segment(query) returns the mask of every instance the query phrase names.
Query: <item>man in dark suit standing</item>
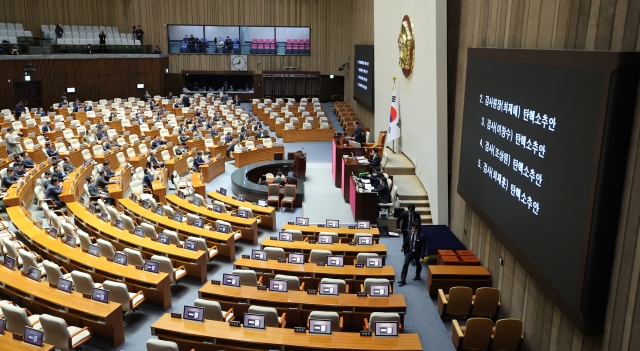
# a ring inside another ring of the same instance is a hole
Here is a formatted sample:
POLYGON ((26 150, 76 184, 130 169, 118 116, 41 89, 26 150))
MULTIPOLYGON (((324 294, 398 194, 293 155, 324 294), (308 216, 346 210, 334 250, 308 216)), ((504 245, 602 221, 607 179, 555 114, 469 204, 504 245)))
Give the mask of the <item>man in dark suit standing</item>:
POLYGON ((374 168, 380 167, 381 163, 381 159, 378 152, 379 152, 378 148, 376 147, 374 147, 372 151, 373 151, 373 154, 369 162, 370 162, 370 164, 371 168, 376 169, 374 168))
POLYGON ((402 286, 406 285, 406 278, 408 271, 409 265, 412 261, 416 266, 416 273, 413 281, 420 280, 420 274, 422 270, 422 265, 425 254, 426 247, 424 234, 420 230, 420 223, 414 222, 411 226, 411 233, 404 239, 401 251, 404 253, 404 261, 401 273, 401 279, 398 286, 402 286))
POLYGON ((362 143, 366 142, 366 137, 359 123, 359 121, 355 121, 355 128, 352 138, 353 136, 354 141, 359 142, 357 143, 362 143))
POLYGON ((46 199, 52 200, 55 205, 54 210, 60 210, 64 205, 60 200, 59 196, 62 191, 62 187, 58 186, 59 180, 57 177, 52 177, 51 182, 46 189, 45 194, 46 199))
POLYGON ((403 235, 403 239, 407 239, 406 238, 411 226, 410 224, 417 222, 419 224, 421 224, 421 219, 419 214, 415 212, 415 204, 408 204, 408 211, 403 211, 399 216, 396 221, 396 226, 398 229, 398 231, 401 231, 403 235))
POLYGON ((18 118, 20 117, 22 113, 26 113, 26 109, 24 105, 23 101, 19 101, 19 103, 15 106, 15 110, 16 118, 18 118))
POLYGON ((391 197, 389 188, 387 184, 387 179, 383 177, 381 179, 380 177, 381 186, 378 188, 372 190, 372 192, 376 192, 378 193, 377 200, 378 203, 390 203, 391 201, 391 197))
POLYGON ((182 98, 182 103, 185 108, 191 107, 190 106, 190 102, 189 97, 186 93, 182 98))

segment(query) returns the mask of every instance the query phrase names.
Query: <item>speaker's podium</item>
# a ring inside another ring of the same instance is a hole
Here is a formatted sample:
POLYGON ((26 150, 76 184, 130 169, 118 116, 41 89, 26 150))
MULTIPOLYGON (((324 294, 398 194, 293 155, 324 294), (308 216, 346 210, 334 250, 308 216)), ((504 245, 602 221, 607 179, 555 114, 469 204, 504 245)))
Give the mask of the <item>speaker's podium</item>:
POLYGON ((298 151, 294 153, 293 171, 293 176, 296 178, 303 180, 305 179, 306 169, 306 154, 301 151, 298 151))

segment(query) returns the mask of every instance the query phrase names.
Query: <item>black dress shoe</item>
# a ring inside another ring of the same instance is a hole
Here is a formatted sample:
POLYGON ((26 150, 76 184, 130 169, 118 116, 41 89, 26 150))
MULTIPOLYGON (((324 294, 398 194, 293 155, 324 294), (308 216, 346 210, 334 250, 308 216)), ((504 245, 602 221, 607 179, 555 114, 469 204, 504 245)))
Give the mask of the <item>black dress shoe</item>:
POLYGON ((421 280, 420 276, 415 276, 413 279, 414 281, 421 280))
POLYGON ((400 281, 398 285, 401 287, 402 286, 406 285, 406 281, 400 281))

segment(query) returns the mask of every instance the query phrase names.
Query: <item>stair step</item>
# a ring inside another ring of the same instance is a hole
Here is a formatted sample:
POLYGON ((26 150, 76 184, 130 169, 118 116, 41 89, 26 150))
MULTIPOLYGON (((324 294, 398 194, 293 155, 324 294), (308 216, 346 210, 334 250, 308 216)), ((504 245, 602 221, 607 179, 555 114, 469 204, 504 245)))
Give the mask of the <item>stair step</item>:
POLYGON ((430 207, 416 207, 415 211, 418 213, 422 214, 431 213, 431 211, 430 207))
POLYGON ((411 204, 415 204, 413 205, 418 206, 426 207, 430 205, 430 204, 428 199, 424 200, 403 199, 399 199, 398 202, 401 207, 406 207, 411 204))
POLYGON ((398 193, 398 198, 402 201, 408 201, 413 202, 421 200, 427 200, 428 202, 428 195, 424 194, 402 194, 398 193))

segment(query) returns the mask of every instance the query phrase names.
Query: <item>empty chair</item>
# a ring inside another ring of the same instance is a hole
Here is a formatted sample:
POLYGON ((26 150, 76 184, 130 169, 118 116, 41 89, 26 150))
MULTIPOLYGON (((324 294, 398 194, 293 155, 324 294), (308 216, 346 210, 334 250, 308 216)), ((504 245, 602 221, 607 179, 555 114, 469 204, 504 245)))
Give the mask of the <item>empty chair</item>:
POLYGON ((460 318, 467 316, 469 314, 472 303, 473 290, 468 287, 457 286, 457 287, 450 287, 448 294, 445 294, 442 289, 438 289, 438 311, 441 318, 449 317, 460 318))
POLYGON ((305 123, 307 122, 303 123, 303 129, 312 129, 312 127, 311 123, 305 123))
POLYGON ((475 294, 472 298, 472 306, 471 315, 475 317, 481 317, 492 318, 494 321, 497 317, 499 312, 500 306, 500 292, 498 289, 489 287, 482 287, 477 289, 475 294))
POLYGON ((261 314, 265 315, 265 326, 268 327, 281 328, 285 328, 286 324, 286 313, 284 313, 279 317, 276 309, 272 307, 268 307, 256 306, 249 306, 248 312, 254 314, 261 314))
POLYGON ((216 220, 216 228, 218 228, 218 226, 223 226, 227 228, 227 233, 229 233, 233 232, 232 228, 230 223, 225 221, 220 220, 216 220))
POLYGON ((63 278, 65 279, 72 280, 71 274, 63 267, 61 267, 55 263, 45 260, 43 262, 43 266, 47 274, 47 280, 55 284, 59 281, 59 278, 63 278), (64 269, 64 274, 63 272, 64 269))
POLYGON ((520 350, 523 342, 522 327, 522 320, 511 318, 498 320, 493 331, 493 340, 491 344, 490 350, 497 351, 515 351, 520 350))
POLYGON ((373 244, 374 240, 373 242, 374 239, 372 234, 361 233, 357 233, 354 235, 354 239, 353 241, 357 243, 358 242, 360 237, 366 237, 370 238, 370 239, 373 244))
POLYGON ((156 339, 149 339, 146 344, 146 350, 149 351, 179 351, 178 345, 174 342, 156 339))
POLYGON ((371 289, 371 285, 388 285, 389 287, 389 291, 391 294, 392 288, 391 284, 388 279, 384 278, 366 278, 363 284, 361 284, 361 292, 365 292, 369 293, 371 289))
POLYGON ((328 256, 332 255, 332 252, 328 250, 324 250, 314 249, 310 251, 309 262, 309 263, 326 262, 327 262, 328 256))
POLYGON ((222 311, 220 304, 216 301, 207 300, 203 299, 196 299, 194 302, 194 306, 204 308, 204 318, 210 320, 218 321, 227 322, 234 320, 233 308, 227 311, 222 311))
POLYGON ((304 281, 301 285, 299 278, 296 276, 277 274, 274 279, 279 280, 283 280, 288 282, 287 286, 289 291, 290 290, 297 290, 304 291, 304 287, 305 285, 304 281))
POLYGON ((25 327, 28 326, 38 330, 42 330, 42 327, 39 321, 41 315, 32 315, 26 311, 22 308, 11 304, 3 304, 2 309, 6 323, 6 330, 12 333, 22 335, 24 334, 25 327))
POLYGON ((122 312, 133 311, 146 299, 141 291, 136 293, 132 293, 128 292, 127 287, 124 283, 115 282, 108 280, 106 280, 103 285, 103 289, 109 290, 109 301, 120 303, 122 307, 122 312))
POLYGON ((285 204, 289 204, 292 213, 295 206, 296 198, 296 187, 295 185, 287 184, 284 188, 284 195, 280 203, 283 209, 285 204))
POLYGON ((262 285, 262 277, 258 279, 255 271, 246 269, 233 269, 232 274, 240 276, 240 284, 243 286, 253 286, 262 285))
POLYGON ((132 218, 129 216, 122 214, 121 216, 120 214, 120 218, 124 223, 124 230, 131 232, 133 232, 134 231, 136 226, 132 218))
POLYGON ((322 278, 320 282, 321 283, 333 284, 337 284, 338 286, 338 292, 341 293, 349 293, 349 287, 346 283, 346 281, 342 279, 326 278, 322 278))
POLYGON ((460 327, 458 321, 454 319, 452 322, 452 341, 457 350, 487 350, 491 341, 493 330, 493 323, 490 319, 484 318, 471 318, 467 320, 465 327, 460 327))
POLYGON ((372 325, 375 329, 376 322, 398 322, 399 325, 398 328, 400 332, 402 330, 402 326, 400 323, 400 314, 393 312, 372 312, 369 318, 364 317, 364 331, 376 331, 371 329, 372 325))
POLYGON ((76 230, 76 234, 79 239, 81 249, 85 250, 89 250, 89 245, 92 243, 91 238, 87 233, 81 230, 76 230))
POLYGON ((367 257, 368 258, 378 257, 380 256, 376 253, 358 253, 356 259, 356 264, 366 264, 367 257))
POLYGON ((43 266, 43 264, 36 261, 36 256, 31 252, 25 251, 27 250, 20 248, 22 249, 18 249, 18 253, 23 263, 21 271, 28 274, 30 267, 38 268, 41 272, 41 276, 46 276, 46 271, 43 266))
POLYGON ((269 184, 268 189, 267 200, 267 204, 269 204, 274 202, 276 203, 276 207, 279 211, 280 205, 280 199, 279 195, 280 193, 280 189, 278 184, 269 184))
POLYGON ((204 238, 196 237, 188 237, 187 240, 196 242, 198 251, 205 251, 207 252, 208 260, 210 260, 214 258, 218 253, 218 251, 217 246, 208 247, 206 242, 204 238))
POLYGON ((150 224, 146 222, 141 222, 140 225, 145 231, 145 236, 150 238, 153 239, 157 239, 158 236, 156 231, 154 227, 150 224))
POLYGON ((271 247, 265 247, 264 250, 267 254, 267 259, 271 260, 284 259, 285 259, 285 252, 283 248, 271 247))
POLYGON ((169 258, 162 256, 155 255, 151 257, 151 260, 159 263, 159 271, 169 274, 170 278, 170 282, 174 282, 178 283, 179 280, 186 276, 186 270, 184 265, 173 269, 173 264, 169 258))
POLYGON ((141 178, 137 180, 135 180, 130 183, 131 193, 135 194, 140 198, 143 200, 147 200, 151 198, 153 198, 153 194, 151 192, 152 190, 143 186, 141 178))
POLYGON ((116 225, 116 221, 118 220, 120 215, 115 208, 111 206, 107 206, 106 208, 109 215, 109 217, 111 225, 115 226, 116 225))
POLYGON ((322 311, 312 311, 309 316, 307 322, 307 329, 309 329, 309 319, 314 319, 331 320, 331 332, 338 332, 342 331, 343 327, 343 317, 339 316, 338 312, 322 311))
POLYGON ((126 165, 127 161, 125 157, 123 152, 118 152, 116 155, 118 161, 120 166, 126 165))
POLYGON ((184 245, 184 241, 180 241, 178 234, 174 231, 168 230, 164 229, 166 230, 163 230, 162 234, 169 236, 170 240, 170 244, 175 245, 184 245))
POLYGON ((40 315, 40 322, 44 332, 43 342, 53 345, 56 349, 60 349, 62 351, 69 351, 74 350, 87 341, 92 338, 92 334, 88 327, 81 328, 67 325, 64 319, 46 314, 40 315))
POLYGON ((113 246, 109 241, 102 239, 98 238, 100 239, 97 239, 97 245, 99 246, 100 250, 100 256, 102 256, 112 258, 115 256, 115 250, 113 246))
POLYGON ((287 229, 283 231, 292 234, 292 240, 295 241, 303 241, 304 239, 301 231, 297 230, 287 229))
POLYGON ((128 256, 127 257, 127 263, 131 265, 138 266, 143 266, 144 264, 144 260, 140 252, 136 250, 129 248, 124 248, 123 253, 128 256))

